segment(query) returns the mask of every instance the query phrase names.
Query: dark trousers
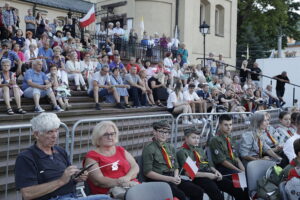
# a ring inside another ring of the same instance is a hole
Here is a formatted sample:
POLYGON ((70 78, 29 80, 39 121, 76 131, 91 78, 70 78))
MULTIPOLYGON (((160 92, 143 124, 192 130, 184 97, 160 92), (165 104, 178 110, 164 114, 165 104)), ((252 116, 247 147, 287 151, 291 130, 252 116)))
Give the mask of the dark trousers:
MULTIPOLYGON (((181 182, 178 186, 179 189, 184 192, 185 196, 188 196, 190 200, 202 200, 203 198, 203 193, 204 193, 202 188, 195 184, 191 181, 189 181, 181 180, 181 182)), ((178 198, 174 193, 173 194, 174 196, 178 198)))
MULTIPOLYGON (((249 200, 248 191, 247 189, 235 188, 234 188, 231 176, 223 176, 223 180, 218 182, 217 183, 217 184, 221 191, 223 191, 229 194, 235 198, 235 200, 249 200)), ((236 173, 239 173, 235 170, 229 169, 219 165, 219 166, 216 167, 219 172, 223 175, 228 175, 236 173)))
POLYGON ((269 103, 268 101, 269 105, 273 105, 275 102, 276 107, 279 108, 280 107, 280 103, 279 100, 271 97, 269 97, 269 103))
POLYGON ((207 194, 211 200, 224 200, 224 196, 222 195, 221 191, 218 186, 216 181, 214 181, 208 178, 204 178, 200 177, 199 178, 195 178, 193 181, 196 185, 200 186, 207 194))
POLYGON ((146 94, 143 94, 141 89, 140 89, 136 87, 131 86, 129 90, 128 88, 129 95, 130 97, 133 101, 133 106, 139 106, 143 105, 142 106, 146 105, 147 101, 146 98, 146 94))

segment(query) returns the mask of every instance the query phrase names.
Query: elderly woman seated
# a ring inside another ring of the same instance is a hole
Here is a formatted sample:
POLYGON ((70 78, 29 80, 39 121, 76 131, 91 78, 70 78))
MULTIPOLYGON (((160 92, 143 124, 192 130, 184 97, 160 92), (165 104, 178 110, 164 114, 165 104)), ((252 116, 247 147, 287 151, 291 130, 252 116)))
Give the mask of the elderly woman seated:
POLYGON ((136 178, 139 171, 139 168, 133 156, 122 147, 121 146, 117 146, 119 131, 117 127, 113 122, 109 121, 103 121, 96 125, 93 131, 92 136, 92 142, 94 149, 88 152, 85 158, 84 162, 84 166, 87 166, 96 162, 96 164, 91 167, 89 171, 88 178, 87 182, 91 190, 91 194, 106 194, 113 190, 117 187, 121 187, 121 189, 125 187, 130 187, 137 184, 136 178))
POLYGON ((1 62, 2 70, 0 73, 0 98, 4 97, 3 98, 5 102, 7 109, 7 114, 11 115, 15 114, 11 107, 10 102, 10 98, 14 96, 17 106, 16 113, 21 114, 25 114, 26 112, 21 107, 21 98, 22 92, 16 83, 16 78, 15 73, 11 72, 10 71, 11 65, 11 61, 8 59, 3 59, 1 62))

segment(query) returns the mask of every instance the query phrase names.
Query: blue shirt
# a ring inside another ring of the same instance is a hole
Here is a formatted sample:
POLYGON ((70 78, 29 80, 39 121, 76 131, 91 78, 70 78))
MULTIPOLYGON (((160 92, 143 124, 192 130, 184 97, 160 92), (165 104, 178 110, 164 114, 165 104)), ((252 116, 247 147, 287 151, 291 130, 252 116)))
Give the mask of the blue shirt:
MULTIPOLYGON (((18 156, 16 160, 15 167, 15 178, 16 188, 19 190, 26 187, 32 186, 49 182, 58 179, 63 175, 64 171, 70 164, 66 151, 57 145, 52 148, 54 154, 50 155, 45 153, 34 144, 26 150, 21 152, 18 156)), ((72 179, 67 184, 50 193, 39 198, 36 200, 47 200, 53 197, 69 194, 75 191, 76 184, 72 179)))
POLYGON ((45 85, 45 81, 49 79, 48 78, 45 73, 41 71, 42 72, 36 72, 36 71, 32 69, 28 69, 25 74, 22 87, 23 89, 24 90, 28 88, 29 87, 28 82, 28 80, 30 80, 34 83, 41 85, 45 85))
POLYGON ((20 45, 20 49, 21 48, 25 45, 25 38, 23 37, 19 37, 15 36, 12 40, 16 41, 16 43, 20 45))
POLYGON ((122 69, 124 68, 124 66, 121 62, 118 64, 113 61, 112 61, 109 66, 110 70, 111 70, 117 67, 117 68, 122 69))
MULTIPOLYGON (((0 59, 0 67, 1 65, 1 63, 2 59, 9 59, 11 62, 11 69, 14 68, 15 64, 14 65, 14 61, 19 61, 19 58, 16 52, 9 50, 7 54, 3 54, 2 58, 0 59)), ((2 71, 2 67, 1 66, 0 68, 2 71)))
POLYGON ((53 56, 54 56, 53 51, 51 48, 48 48, 47 51, 44 47, 40 47, 38 50, 38 56, 48 57, 47 58, 46 60, 47 64, 51 62, 49 61, 51 61, 53 56))
POLYGON ((204 90, 199 90, 196 92, 199 97, 201 97, 206 100, 207 98, 208 100, 209 94, 210 93, 206 92, 202 91, 204 90))

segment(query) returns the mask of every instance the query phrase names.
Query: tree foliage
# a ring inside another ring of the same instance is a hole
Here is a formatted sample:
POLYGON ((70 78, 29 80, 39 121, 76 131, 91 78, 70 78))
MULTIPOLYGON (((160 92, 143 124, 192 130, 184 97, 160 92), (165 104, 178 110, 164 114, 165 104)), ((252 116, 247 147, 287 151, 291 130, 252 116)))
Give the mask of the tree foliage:
MULTIPOLYGON (((268 51, 271 49, 277 49, 277 44, 278 36, 283 34, 283 41, 286 41, 287 36, 291 37, 297 40, 300 39, 300 34, 298 24, 300 20, 300 15, 295 11, 299 11, 300 7, 300 2, 294 2, 294 0, 238 0, 238 19, 237 50, 237 56, 242 58, 242 55, 246 55, 246 51, 247 45, 249 45, 250 53, 250 57, 254 59, 268 56, 268 51)), ((287 43, 283 42, 283 46, 287 43)))

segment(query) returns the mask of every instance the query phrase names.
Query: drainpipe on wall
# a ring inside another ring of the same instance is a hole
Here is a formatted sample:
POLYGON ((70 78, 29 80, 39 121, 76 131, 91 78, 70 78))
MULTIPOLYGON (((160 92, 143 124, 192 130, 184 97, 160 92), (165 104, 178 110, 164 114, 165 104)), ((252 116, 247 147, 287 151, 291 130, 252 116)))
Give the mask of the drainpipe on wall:
POLYGON ((178 24, 179 10, 179 0, 176 0, 176 8, 175 19, 175 23, 174 32, 175 34, 176 27, 177 25, 177 29, 178 35, 177 37, 179 38, 179 29, 178 24))
POLYGON ((37 5, 36 2, 33 6, 32 11, 32 15, 35 16, 36 16, 36 9, 37 5))

